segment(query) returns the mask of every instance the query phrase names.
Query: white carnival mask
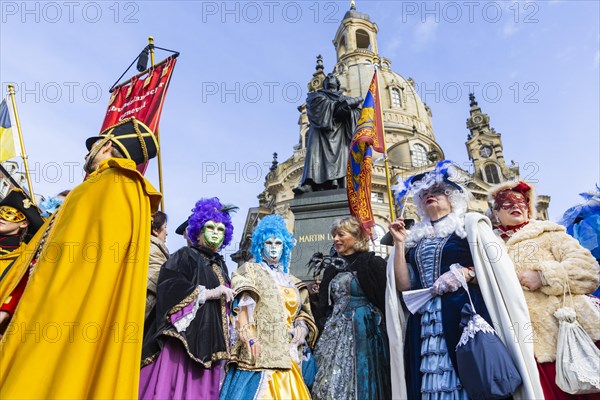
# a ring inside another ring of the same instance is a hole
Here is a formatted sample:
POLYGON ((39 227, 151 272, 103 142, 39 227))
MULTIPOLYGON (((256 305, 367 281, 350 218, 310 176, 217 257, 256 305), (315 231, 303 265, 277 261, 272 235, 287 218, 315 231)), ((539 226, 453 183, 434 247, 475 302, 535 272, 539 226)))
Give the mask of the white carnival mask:
POLYGON ((264 242, 263 252, 263 256, 267 262, 275 264, 279 262, 281 258, 283 250, 283 242, 280 238, 271 237, 264 242))

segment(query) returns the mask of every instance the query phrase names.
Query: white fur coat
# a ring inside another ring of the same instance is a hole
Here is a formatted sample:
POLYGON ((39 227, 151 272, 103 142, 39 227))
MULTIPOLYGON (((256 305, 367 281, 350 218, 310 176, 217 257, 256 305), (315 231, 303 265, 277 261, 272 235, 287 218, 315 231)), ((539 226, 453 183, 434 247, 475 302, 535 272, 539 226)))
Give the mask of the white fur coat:
MULTIPOLYGON (((566 289, 567 281, 571 291, 574 309, 577 313, 577 320, 594 341, 600 340, 600 318, 599 309, 586 294, 592 293, 600 284, 600 267, 591 253, 565 232, 565 228, 553 222, 532 220, 506 241, 509 254, 514 263, 516 271, 533 270, 542 272, 547 284, 533 292, 523 288, 532 324, 531 340, 534 344, 536 360, 541 363, 555 361, 559 323, 554 316, 555 311, 563 306, 563 293, 566 289)), ((571 306, 568 290, 564 305, 571 306)))

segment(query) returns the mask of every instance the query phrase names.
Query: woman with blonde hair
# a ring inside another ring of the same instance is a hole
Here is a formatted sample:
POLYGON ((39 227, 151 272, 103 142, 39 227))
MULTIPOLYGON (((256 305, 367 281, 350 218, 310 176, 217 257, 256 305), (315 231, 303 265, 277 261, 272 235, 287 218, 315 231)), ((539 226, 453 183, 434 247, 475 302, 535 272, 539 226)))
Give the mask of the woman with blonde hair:
POLYGON ((391 397, 388 342, 383 314, 385 310, 386 261, 369 250, 369 238, 354 217, 345 217, 335 220, 331 228, 335 253, 325 262, 320 262, 324 273, 320 288, 319 306, 317 312, 318 323, 325 323, 315 350, 315 359, 319 367, 312 390, 312 396, 316 399, 386 399, 391 397))

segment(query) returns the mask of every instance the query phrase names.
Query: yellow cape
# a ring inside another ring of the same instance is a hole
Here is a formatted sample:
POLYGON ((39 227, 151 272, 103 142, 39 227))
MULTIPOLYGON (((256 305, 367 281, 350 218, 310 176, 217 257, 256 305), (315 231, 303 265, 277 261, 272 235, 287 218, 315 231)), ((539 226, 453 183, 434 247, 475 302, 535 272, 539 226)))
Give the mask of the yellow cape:
POLYGON ((113 399, 137 399, 149 250, 151 214, 157 207, 160 195, 135 169, 134 161, 122 159, 107 159, 80 185, 73 189, 52 220, 45 224, 11 268, 12 281, 29 267, 32 259, 37 258, 26 289, 0 345, 0 397, 4 399, 36 399, 59 398, 82 399, 96 398, 113 399))
POLYGON ((11 268, 14 266, 13 262, 23 254, 27 246, 23 241, 18 248, 9 253, 0 256, 0 305, 3 305, 19 282, 25 270, 19 272, 18 268, 11 268))

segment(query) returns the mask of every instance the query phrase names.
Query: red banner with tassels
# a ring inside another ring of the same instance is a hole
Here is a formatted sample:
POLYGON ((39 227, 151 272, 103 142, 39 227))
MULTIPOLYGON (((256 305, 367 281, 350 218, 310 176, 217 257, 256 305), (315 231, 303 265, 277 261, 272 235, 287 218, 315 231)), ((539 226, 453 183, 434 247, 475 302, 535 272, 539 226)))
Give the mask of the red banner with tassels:
MULTIPOLYGON (((118 86, 113 92, 111 96, 105 118, 102 125, 101 132, 124 119, 134 117, 148 126, 153 133, 156 134, 168 86, 177 60, 175 56, 171 56, 155 66, 149 69, 146 75, 133 77, 126 85, 118 86)), ((145 172, 147 165, 138 165, 138 169, 141 173, 145 172)))
POLYGON ((116 88, 112 94, 101 130, 102 131, 126 118, 133 117, 143 122, 152 132, 156 132, 158 126, 163 105, 167 90, 176 62, 176 57, 169 57, 164 61, 149 70, 146 76, 132 78, 130 83, 116 88))

